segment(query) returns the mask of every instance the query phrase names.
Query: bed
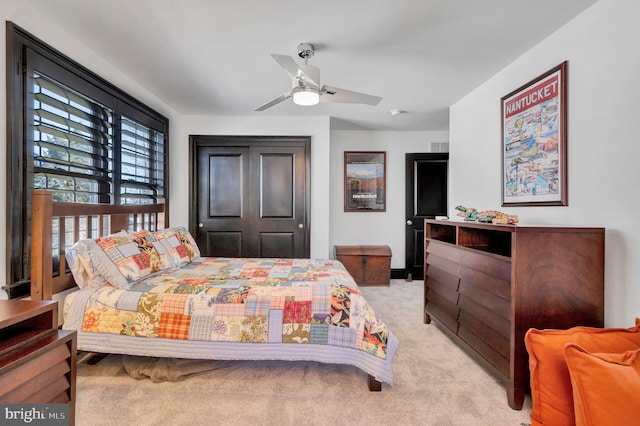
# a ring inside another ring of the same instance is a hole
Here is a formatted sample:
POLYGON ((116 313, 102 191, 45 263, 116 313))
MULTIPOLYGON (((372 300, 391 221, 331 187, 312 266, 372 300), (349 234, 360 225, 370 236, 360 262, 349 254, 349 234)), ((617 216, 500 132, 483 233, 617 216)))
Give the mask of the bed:
POLYGON ((32 246, 31 255, 32 299, 50 299, 57 293, 74 288, 64 299, 64 329, 77 330, 79 351, 173 358, 224 360, 289 360, 352 365, 366 373, 370 391, 380 391, 383 383, 393 384, 392 361, 398 345, 397 339, 366 301, 356 283, 339 261, 328 259, 202 258, 196 243, 185 227, 167 227, 165 205, 119 206, 53 202, 51 192, 35 189, 32 200, 32 246))

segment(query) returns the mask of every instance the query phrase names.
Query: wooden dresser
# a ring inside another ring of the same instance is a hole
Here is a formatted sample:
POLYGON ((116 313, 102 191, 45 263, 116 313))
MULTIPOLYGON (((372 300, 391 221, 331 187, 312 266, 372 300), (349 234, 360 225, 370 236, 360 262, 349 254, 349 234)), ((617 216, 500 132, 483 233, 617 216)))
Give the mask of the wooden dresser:
POLYGON ((58 302, 51 301, 0 300, 0 403, 9 404, 27 403, 38 404, 51 403, 68 404, 70 420, 69 424, 73 425, 75 418, 76 362, 76 331, 58 330, 58 302))
POLYGON ((529 383, 528 356, 524 343, 524 335, 529 328, 554 328, 563 329, 578 325, 603 327, 604 318, 604 228, 501 225, 427 219, 424 224, 425 246, 425 324, 435 318, 443 331, 506 385, 509 406, 521 410, 529 383))

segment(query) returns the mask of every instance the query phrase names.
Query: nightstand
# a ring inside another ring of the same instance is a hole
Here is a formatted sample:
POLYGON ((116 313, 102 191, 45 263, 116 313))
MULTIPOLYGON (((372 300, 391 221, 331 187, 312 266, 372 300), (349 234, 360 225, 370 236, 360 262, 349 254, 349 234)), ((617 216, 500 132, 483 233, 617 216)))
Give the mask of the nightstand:
POLYGON ((75 415, 76 367, 77 349, 76 331, 58 330, 58 302, 52 301, 0 300, 0 403, 10 404, 27 403, 39 404, 50 403, 65 404, 69 406, 70 425, 74 425, 75 415))

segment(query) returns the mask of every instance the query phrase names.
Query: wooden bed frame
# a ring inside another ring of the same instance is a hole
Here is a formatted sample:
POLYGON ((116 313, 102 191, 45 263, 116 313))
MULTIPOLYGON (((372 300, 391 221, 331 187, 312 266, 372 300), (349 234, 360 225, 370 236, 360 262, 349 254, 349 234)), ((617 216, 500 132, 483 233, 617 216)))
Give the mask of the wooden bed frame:
POLYGON ((168 217, 164 200, 156 204, 131 205, 89 204, 59 202, 53 201, 52 192, 44 190, 34 190, 32 194, 31 239, 31 300, 52 300, 52 295, 76 287, 72 276, 66 269, 65 246, 84 238, 97 238, 121 230, 136 230, 147 229, 153 231, 167 227, 168 217), (53 247, 57 247, 57 256, 59 260, 58 274, 54 275, 53 268, 53 247), (56 220, 59 232, 55 235, 52 229, 56 220), (67 229, 67 224, 70 220, 72 224, 71 229, 67 229), (71 239, 66 238, 69 234, 73 235, 71 239))
MULTIPOLYGON (((31 300, 52 300, 54 294, 76 287, 71 273, 67 272, 65 253, 65 246, 70 245, 81 239, 105 236, 123 229, 134 231, 144 229, 153 231, 168 227, 168 215, 164 201, 157 204, 133 205, 89 204, 59 202, 53 201, 52 192, 44 190, 34 190, 32 194, 31 238, 31 300), (56 254, 59 262, 58 273, 54 274, 53 267, 53 258, 56 254), (55 222, 59 228, 55 235, 52 229, 55 222), (67 223, 71 223, 71 229, 67 229, 67 223), (54 254, 53 247, 57 248, 54 254)), ((382 383, 368 374, 368 386, 370 391, 381 391, 382 383)))

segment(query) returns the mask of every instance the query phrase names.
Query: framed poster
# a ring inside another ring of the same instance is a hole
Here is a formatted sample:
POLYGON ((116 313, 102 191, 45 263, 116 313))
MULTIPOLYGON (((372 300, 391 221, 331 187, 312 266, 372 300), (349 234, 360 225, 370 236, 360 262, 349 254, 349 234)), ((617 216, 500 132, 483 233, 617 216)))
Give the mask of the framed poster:
POLYGON ((344 212, 382 212, 386 211, 386 152, 344 152, 344 212))
POLYGON ((567 176, 567 60, 547 72, 505 96, 501 100, 502 124, 502 206, 568 206, 567 176))

